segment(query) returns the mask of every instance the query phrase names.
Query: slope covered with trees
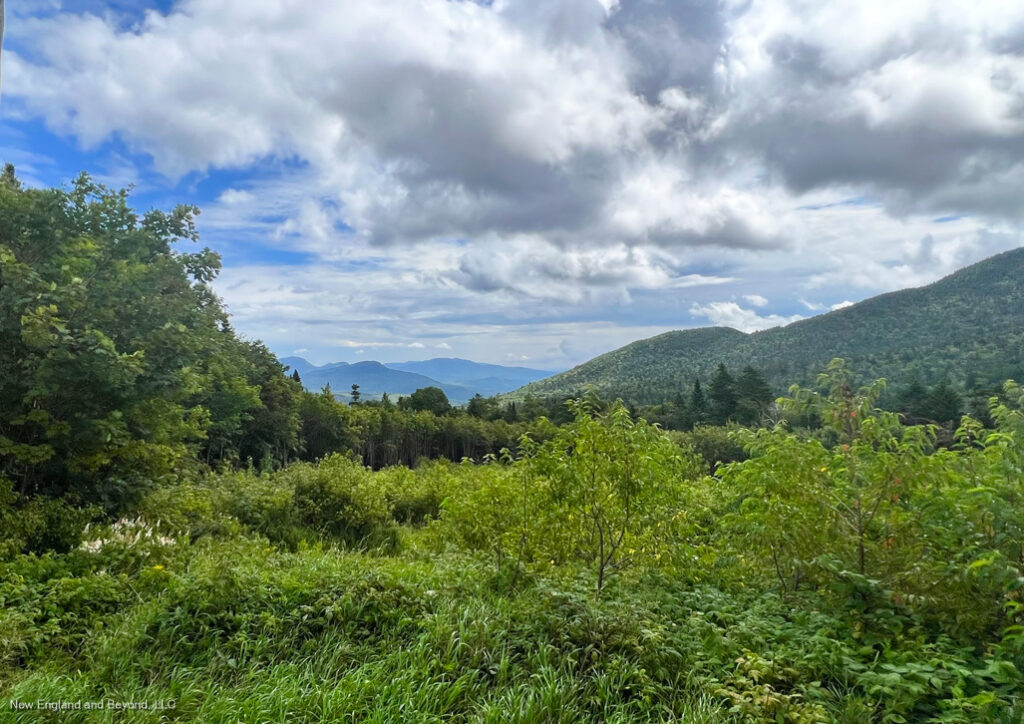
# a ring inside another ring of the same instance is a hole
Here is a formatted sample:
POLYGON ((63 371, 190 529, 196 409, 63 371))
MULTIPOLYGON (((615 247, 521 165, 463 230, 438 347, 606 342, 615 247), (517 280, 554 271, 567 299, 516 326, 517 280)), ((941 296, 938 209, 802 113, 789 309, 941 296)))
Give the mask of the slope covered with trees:
POLYGON ((695 378, 707 382, 721 363, 736 371, 749 364, 764 374, 774 392, 779 393, 794 382, 807 383, 834 357, 844 357, 865 379, 886 378, 894 389, 917 382, 929 386, 945 380, 965 390, 996 385, 1008 378, 1020 378, 1024 372, 1024 249, 1016 249, 977 263, 928 286, 881 295, 830 313, 749 335, 729 328, 706 328, 676 331, 639 341, 593 359, 566 372, 528 385, 509 396, 514 400, 526 394, 566 398, 592 386, 605 397, 621 397, 635 404, 659 403, 689 392, 695 378))

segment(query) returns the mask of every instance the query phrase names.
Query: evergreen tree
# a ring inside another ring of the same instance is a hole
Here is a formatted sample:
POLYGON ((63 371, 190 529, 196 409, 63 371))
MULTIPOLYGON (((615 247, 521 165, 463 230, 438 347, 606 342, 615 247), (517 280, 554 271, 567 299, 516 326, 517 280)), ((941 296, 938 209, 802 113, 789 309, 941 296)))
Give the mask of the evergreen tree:
POLYGON ((925 410, 928 391, 918 379, 914 379, 903 391, 899 396, 897 404, 898 411, 903 414, 905 424, 914 424, 921 421, 926 417, 925 410))
POLYGON ((474 417, 482 419, 485 417, 487 410, 487 406, 484 398, 480 393, 476 393, 469 401, 466 408, 467 413, 474 417))
POLYGON ((688 421, 688 409, 683 395, 678 391, 671 402, 667 405, 666 413, 664 417, 664 426, 670 429, 682 430, 685 429, 688 421))
POLYGON ((963 411, 963 400, 960 394, 946 382, 941 382, 929 391, 924 401, 923 414, 928 419, 941 424, 958 421, 963 411))
POLYGON ((745 425, 753 425, 759 422, 768 406, 772 401, 772 392, 762 373, 749 365, 742 370, 735 383, 736 409, 736 420, 745 425))
POLYGON ((351 403, 354 405, 358 404, 360 399, 359 386, 356 382, 351 385, 351 403))
POLYGON ((711 381, 710 390, 710 419, 713 424, 723 425, 736 415, 737 401, 735 381, 723 364, 719 364, 718 368, 711 381))
POLYGON ((301 384, 301 378, 299 373, 297 369, 293 371, 292 376, 293 381, 297 383, 301 384))
POLYGON ((692 388, 686 416, 685 428, 691 428, 697 425, 707 422, 708 404, 699 379, 695 379, 692 388))

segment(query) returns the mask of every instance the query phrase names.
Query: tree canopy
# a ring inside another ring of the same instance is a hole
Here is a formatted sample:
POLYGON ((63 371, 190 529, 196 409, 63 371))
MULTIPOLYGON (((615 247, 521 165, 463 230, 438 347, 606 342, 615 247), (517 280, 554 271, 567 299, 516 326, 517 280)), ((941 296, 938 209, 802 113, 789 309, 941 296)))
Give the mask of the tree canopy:
POLYGON ((294 412, 300 387, 283 376, 283 368, 263 345, 238 339, 209 284, 219 272, 220 258, 208 248, 190 252, 179 247, 196 242, 195 207, 180 206, 169 212, 153 210, 139 216, 130 206, 128 191, 111 191, 83 174, 67 189, 27 189, 20 184, 9 164, 0 179, 0 394, 0 474, 14 481, 20 493, 73 494, 115 505, 193 460, 273 456, 285 461, 297 448, 298 419, 294 412))

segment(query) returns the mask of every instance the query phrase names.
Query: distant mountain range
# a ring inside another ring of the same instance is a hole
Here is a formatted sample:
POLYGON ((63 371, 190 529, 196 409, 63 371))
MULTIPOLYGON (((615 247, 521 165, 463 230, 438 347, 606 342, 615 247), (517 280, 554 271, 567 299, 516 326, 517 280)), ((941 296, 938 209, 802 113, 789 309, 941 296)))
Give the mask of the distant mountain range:
POLYGON ((701 328, 671 332, 636 342, 605 354, 565 372, 527 385, 509 395, 510 400, 531 394, 543 397, 577 395, 590 386, 605 397, 619 397, 636 404, 657 403, 688 392, 695 378, 706 382, 721 362, 734 372, 749 364, 763 372, 775 392, 784 392, 791 383, 811 384, 832 357, 844 357, 862 378, 885 377, 893 388, 915 381, 928 385, 944 380, 970 390, 1024 377, 1024 247, 971 265, 931 285, 880 295, 851 306, 784 326, 748 334, 729 328, 701 328))
POLYGON ((551 376, 551 371, 482 363, 456 358, 439 358, 422 361, 387 363, 368 361, 353 363, 340 362, 317 366, 300 357, 287 357, 280 359, 281 363, 298 372, 304 386, 309 390, 319 391, 328 383, 334 393, 342 399, 348 399, 352 384, 358 384, 363 399, 376 399, 386 393, 393 398, 410 394, 418 389, 431 386, 441 388, 453 404, 463 404, 476 394, 490 396, 511 391, 531 382, 551 376))

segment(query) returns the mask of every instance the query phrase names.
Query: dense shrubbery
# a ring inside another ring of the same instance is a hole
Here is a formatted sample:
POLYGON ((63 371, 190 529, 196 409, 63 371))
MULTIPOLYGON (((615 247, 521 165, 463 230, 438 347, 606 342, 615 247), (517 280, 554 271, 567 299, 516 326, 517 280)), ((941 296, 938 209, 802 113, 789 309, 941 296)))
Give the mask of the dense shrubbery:
POLYGON ((277 471, 227 471, 155 490, 140 504, 141 517, 78 529, 72 551, 29 556, 8 548, 0 568, 0 685, 4 699, 174 699, 182 720, 254 721, 283 716, 319 720, 355 715, 390 720, 558 721, 667 719, 713 722, 1014 722, 1023 715, 1022 564, 1024 432, 1024 391, 1011 383, 991 409, 995 431, 964 419, 954 448, 937 447, 930 427, 907 427, 873 406, 880 387, 854 388, 839 363, 822 378, 820 391, 797 390, 782 406, 794 415, 811 410, 827 423, 829 435, 792 432, 785 426, 731 433, 750 455, 707 476, 694 454, 617 406, 601 409, 580 400, 571 421, 542 441, 522 440, 516 453, 480 464, 439 462, 375 471, 339 454, 277 471))

